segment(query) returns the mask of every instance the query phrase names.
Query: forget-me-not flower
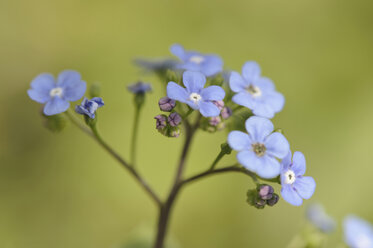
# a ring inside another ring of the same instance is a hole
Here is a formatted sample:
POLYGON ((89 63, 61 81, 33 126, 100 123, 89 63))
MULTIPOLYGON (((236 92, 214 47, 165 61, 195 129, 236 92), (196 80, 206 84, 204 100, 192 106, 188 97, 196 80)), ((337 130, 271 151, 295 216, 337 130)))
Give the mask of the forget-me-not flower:
POLYGON ((280 174, 280 164, 278 160, 284 158, 290 150, 288 141, 281 133, 273 132, 274 127, 271 121, 265 118, 254 116, 246 120, 245 125, 248 134, 240 131, 233 131, 228 134, 228 143, 232 149, 239 151, 237 155, 237 159, 244 167, 253 172, 254 172, 263 178, 274 178, 280 174))
POLYGON ((306 162, 303 153, 299 152, 294 152, 293 158, 290 150, 286 157, 282 160, 281 167, 281 186, 282 184, 281 194, 285 201, 291 204, 296 206, 300 206, 304 199, 309 199, 313 194, 315 190, 316 186, 315 180, 311 177, 307 177, 303 176, 306 170, 306 162))
POLYGON ((186 51, 180 44, 175 44, 171 46, 170 50, 172 54, 178 57, 182 61, 176 65, 176 68, 192 71, 197 71, 202 73, 206 76, 211 76, 217 74, 223 70, 223 61, 218 55, 212 54, 202 54, 196 51, 186 51))
POLYGON ((68 109, 70 105, 69 101, 76 101, 82 98, 86 90, 86 83, 81 80, 81 76, 78 72, 71 70, 65 70, 60 73, 56 81, 52 74, 46 73, 41 74, 36 77, 31 83, 31 88, 27 92, 30 98, 35 101, 40 103, 45 104, 43 111, 45 115, 49 116, 57 114, 64 112, 68 109))
POLYGON ((202 73, 198 72, 188 71, 183 72, 183 81, 185 88, 181 87, 181 86, 174 82, 169 82, 167 86, 167 96, 172 99, 188 104, 192 108, 196 110, 198 109, 204 117, 214 117, 220 115, 220 109, 212 102, 223 100, 225 96, 225 91, 219 86, 211 86, 204 88, 206 81, 206 77, 202 73))
POLYGON ((335 220, 330 216, 326 213, 322 205, 315 203, 311 204, 307 208, 306 214, 309 221, 316 227, 321 231, 327 233, 334 231, 336 226, 335 220))
POLYGON ((140 81, 139 82, 132 84, 127 87, 129 91, 135 94, 146 94, 144 93, 149 92, 153 89, 152 88, 150 83, 147 83, 140 81))
POLYGON ((350 246, 348 247, 355 248, 373 248, 373 226, 368 222, 356 216, 352 215, 345 217, 343 225, 344 229, 345 242, 350 246))
POLYGON ((236 72, 231 72, 229 82, 231 90, 237 94, 233 96, 232 101, 239 105, 244 106, 252 110, 255 115, 268 118, 273 118, 275 113, 281 111, 284 105, 285 100, 282 94, 277 92, 273 83, 269 78, 263 77, 261 75, 261 70, 259 66, 256 62, 250 61, 244 64, 242 70, 242 76, 236 72))
POLYGON ((77 105, 75 109, 76 113, 89 116, 92 119, 96 118, 95 117, 96 110, 101 107, 104 106, 104 103, 101 97, 95 97, 89 100, 86 98, 84 98, 81 104, 82 105, 77 105))

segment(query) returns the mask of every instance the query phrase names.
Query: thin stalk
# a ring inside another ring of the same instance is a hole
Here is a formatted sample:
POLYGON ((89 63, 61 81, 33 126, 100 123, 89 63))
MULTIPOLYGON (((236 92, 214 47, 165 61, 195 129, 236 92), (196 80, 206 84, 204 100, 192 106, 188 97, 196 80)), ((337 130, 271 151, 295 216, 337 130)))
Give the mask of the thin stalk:
POLYGON ((222 149, 215 159, 211 165, 209 170, 213 170, 218 163, 224 156, 226 154, 222 149))
POLYGON ((130 160, 133 167, 137 166, 136 165, 136 156, 137 144, 138 130, 140 115, 141 110, 141 106, 140 106, 136 108, 135 113, 133 126, 132 137, 131 145, 130 160))

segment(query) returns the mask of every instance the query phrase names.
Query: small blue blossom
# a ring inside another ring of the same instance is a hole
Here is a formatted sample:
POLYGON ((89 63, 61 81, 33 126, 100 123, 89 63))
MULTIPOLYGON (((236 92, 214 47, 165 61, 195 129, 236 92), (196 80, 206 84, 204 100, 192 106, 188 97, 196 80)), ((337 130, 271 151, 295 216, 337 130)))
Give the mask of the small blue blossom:
POLYGON ((170 49, 171 53, 180 59, 181 63, 177 64, 175 68, 192 71, 197 71, 202 73, 206 76, 211 76, 217 74, 223 70, 223 61, 218 55, 212 54, 202 54, 196 51, 186 51, 182 46, 178 44, 173 44, 170 49))
POLYGON ((183 81, 185 88, 181 87, 181 86, 174 82, 169 82, 167 86, 167 96, 171 99, 179 101, 188 104, 192 108, 196 110, 198 109, 204 117, 214 117, 220 115, 220 109, 212 102, 223 100, 225 96, 224 90, 219 86, 211 86, 204 88, 206 81, 206 77, 202 73, 198 72, 188 71, 183 72, 183 81))
POLYGON ((173 59, 164 58, 148 59, 139 58, 134 60, 134 63, 140 67, 144 68, 147 71, 164 71, 168 69, 173 69, 177 63, 177 61, 173 59))
POLYGON ((27 92, 30 98, 35 101, 39 103, 45 104, 43 111, 45 115, 49 116, 58 114, 64 112, 68 109, 70 105, 69 101, 76 101, 82 98, 86 90, 86 83, 81 80, 81 76, 78 72, 71 70, 65 70, 60 73, 56 81, 53 75, 48 73, 44 73, 37 76, 31 83, 31 88, 27 92))
POLYGON ((368 222, 358 217, 353 215, 349 215, 344 219, 343 228, 344 226, 344 231, 345 241, 347 245, 352 248, 373 248, 373 226, 368 222))
POLYGON ((95 97, 89 100, 86 98, 84 98, 81 104, 82 105, 77 105, 75 109, 76 113, 89 116, 92 119, 94 119, 96 110, 101 107, 104 106, 104 103, 101 97, 95 97))
POLYGON ((273 178, 279 176, 281 167, 278 159, 283 159, 288 153, 290 149, 288 141, 281 133, 273 132, 274 127, 271 121, 265 118, 254 116, 246 120, 245 125, 248 134, 240 131, 233 131, 228 134, 228 143, 232 149, 239 151, 237 155, 237 159, 244 167, 253 172, 254 172, 263 178, 273 178))
POLYGON ((335 230, 336 226, 335 220, 325 212, 324 208, 320 204, 314 203, 310 205, 309 205, 306 212, 307 217, 310 222, 321 231, 327 233, 329 233, 335 230))
POLYGON ((304 199, 308 199, 312 196, 314 192, 316 187, 316 183, 312 177, 305 177, 303 176, 306 170, 306 163, 304 155, 300 152, 294 152, 293 159, 291 159, 291 152, 290 150, 286 157, 282 160, 281 167, 281 183, 282 185, 281 194, 285 201, 291 204, 296 206, 300 206, 304 199))
POLYGON ((129 91, 135 94, 144 94, 152 90, 151 84, 140 81, 139 82, 129 85, 128 88, 129 91))
POLYGON ((244 64, 242 70, 242 76, 236 72, 231 72, 229 82, 231 90, 237 94, 233 96, 232 101, 239 105, 246 107, 252 110, 255 115, 268 118, 273 118, 275 113, 281 111, 284 105, 285 100, 282 94, 277 92, 273 83, 270 79, 265 77, 261 77, 261 70, 259 66, 256 62, 250 61, 244 64))

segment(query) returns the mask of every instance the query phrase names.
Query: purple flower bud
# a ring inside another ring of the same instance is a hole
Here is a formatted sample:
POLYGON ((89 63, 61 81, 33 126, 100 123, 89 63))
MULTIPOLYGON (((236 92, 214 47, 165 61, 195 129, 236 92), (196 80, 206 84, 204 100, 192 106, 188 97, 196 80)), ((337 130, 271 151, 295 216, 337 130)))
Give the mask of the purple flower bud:
POLYGON ((159 130, 164 129, 167 125, 167 119, 165 115, 158 115, 153 118, 156 119, 156 128, 159 130))
POLYGON ((175 107, 176 103, 176 101, 171 99, 166 96, 166 97, 161 98, 158 103, 161 111, 168 112, 169 112, 175 107))
POLYGON ((222 110, 224 106, 224 101, 220 100, 221 101, 213 101, 213 103, 220 109, 218 110, 222 110))
POLYGON ((259 209, 263 209, 265 206, 266 205, 266 201, 261 199, 258 199, 255 203, 255 205, 254 206, 259 209))
POLYGON ((268 200, 272 198, 274 191, 273 187, 272 187, 269 185, 261 185, 259 189, 259 190, 258 194, 260 198, 264 200, 268 200))
POLYGON ((224 107, 221 111, 221 115, 223 119, 228 119, 232 114, 232 109, 228 107, 224 107))
POLYGON ((174 112, 175 113, 171 113, 168 118, 168 123, 172 126, 174 127, 179 125, 181 123, 182 119, 180 115, 178 113, 174 112))
POLYGON ((180 128, 178 127, 172 127, 171 129, 170 127, 169 133, 169 137, 173 137, 175 138, 179 137, 180 133, 180 128))
POLYGON ((211 126, 215 126, 219 125, 220 122, 221 124, 221 119, 218 115, 217 117, 212 117, 209 119, 209 123, 211 126))
POLYGON ((268 200, 267 201, 267 205, 272 206, 274 206, 279 200, 279 196, 277 194, 273 194, 272 198, 268 200))

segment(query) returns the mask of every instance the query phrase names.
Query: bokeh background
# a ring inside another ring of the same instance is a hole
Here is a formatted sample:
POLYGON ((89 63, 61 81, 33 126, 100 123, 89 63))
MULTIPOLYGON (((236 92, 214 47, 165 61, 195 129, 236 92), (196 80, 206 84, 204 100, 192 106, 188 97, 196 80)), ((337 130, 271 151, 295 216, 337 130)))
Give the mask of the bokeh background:
MULTIPOLYGON (((189 49, 218 53, 223 57, 227 68, 239 71, 246 60, 256 60, 261 64, 264 75, 274 79, 278 90, 286 96, 285 109, 274 118, 275 125, 283 129, 294 150, 303 151, 307 160, 307 173, 317 180, 317 189, 313 198, 301 207, 294 207, 281 200, 276 207, 259 211, 245 204, 246 191, 254 185, 247 177, 237 174, 216 176, 192 185, 184 190, 173 213, 169 237, 183 248, 270 247, 285 247, 304 225, 305 205, 312 201, 319 201, 340 222, 347 213, 355 213, 373 222, 372 180, 373 166, 372 140, 373 136, 373 72, 372 68, 373 48, 373 2, 363 0, 350 1, 330 0, 299 1, 255 0, 124 1, 72 0, 54 1, 48 0, 0 0, 0 243, 0 247, 13 248, 118 247, 127 240, 152 237, 157 213, 152 203, 126 172, 93 141, 71 125, 61 134, 51 133, 42 126, 39 105, 28 98, 26 92, 32 79, 41 72, 57 73, 64 69, 78 69, 89 84, 100 81, 106 106, 100 110, 99 126, 103 135, 121 154, 128 157, 133 112, 132 97, 126 90, 126 85, 139 79, 154 83, 154 91, 148 98, 140 126, 139 155, 139 169, 161 195, 165 195, 171 186, 176 160, 181 148, 182 139, 167 139, 155 131, 153 116, 158 114, 157 100, 164 94, 156 77, 142 74, 130 61, 137 56, 168 56, 170 45, 177 42, 189 49)), ((191 174, 206 168, 219 151, 219 144, 226 140, 226 132, 213 135, 200 132, 194 144, 186 173, 191 174)), ((328 247, 336 247, 342 240, 340 227, 332 237, 328 247)), ((223 160, 222 165, 235 161, 234 155, 223 160)))

